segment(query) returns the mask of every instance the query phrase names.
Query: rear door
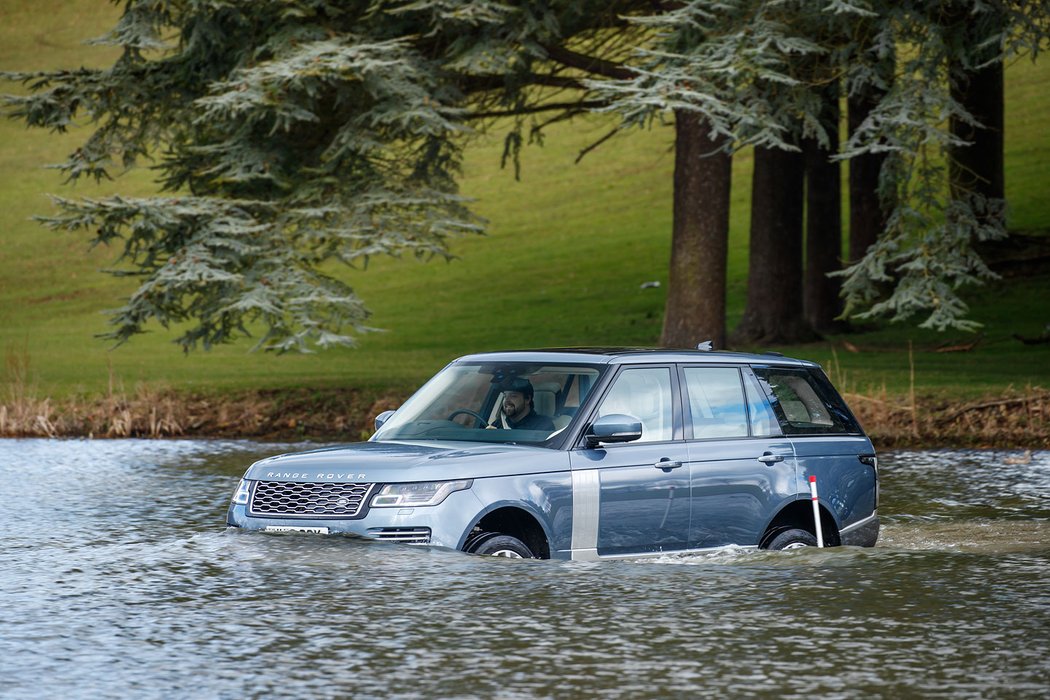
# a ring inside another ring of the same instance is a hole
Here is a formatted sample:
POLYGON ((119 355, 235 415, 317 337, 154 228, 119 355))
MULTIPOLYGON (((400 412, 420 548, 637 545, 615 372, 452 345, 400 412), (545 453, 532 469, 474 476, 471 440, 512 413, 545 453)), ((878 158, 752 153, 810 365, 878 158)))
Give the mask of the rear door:
POLYGON ((756 379, 746 367, 698 365, 680 368, 690 472, 691 522, 688 539, 690 548, 708 548, 731 544, 756 545, 768 520, 785 503, 794 499, 797 492, 796 464, 791 443, 782 433, 778 422, 756 379))
MULTIPOLYGON (((571 456, 575 482, 597 479, 598 492, 596 546, 598 555, 621 555, 686 549, 688 544, 689 512, 689 471, 686 465, 687 453, 681 430, 680 403, 677 397, 677 376, 672 366, 625 366, 614 379, 591 419, 610 414, 623 414, 635 417, 642 422, 642 436, 638 441, 574 450, 571 456)), ((575 542, 574 547, 586 546, 586 543, 575 542)))
POLYGON ((804 482, 811 476, 816 476, 821 503, 832 513, 840 530, 873 515, 877 504, 877 476, 874 465, 872 445, 847 407, 821 370, 816 367, 799 367, 757 366, 753 368, 771 400, 773 408, 784 431, 790 439, 800 465, 800 476, 804 482))

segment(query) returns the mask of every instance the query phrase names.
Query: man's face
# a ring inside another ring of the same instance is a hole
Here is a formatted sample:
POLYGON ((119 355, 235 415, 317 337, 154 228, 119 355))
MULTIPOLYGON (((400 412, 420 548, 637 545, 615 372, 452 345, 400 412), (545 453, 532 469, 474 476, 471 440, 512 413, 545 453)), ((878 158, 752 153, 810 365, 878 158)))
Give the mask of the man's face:
POLYGON ((509 391, 505 393, 503 401, 503 410, 505 415, 509 418, 517 420, 528 412, 529 404, 528 398, 523 393, 515 391, 509 391))

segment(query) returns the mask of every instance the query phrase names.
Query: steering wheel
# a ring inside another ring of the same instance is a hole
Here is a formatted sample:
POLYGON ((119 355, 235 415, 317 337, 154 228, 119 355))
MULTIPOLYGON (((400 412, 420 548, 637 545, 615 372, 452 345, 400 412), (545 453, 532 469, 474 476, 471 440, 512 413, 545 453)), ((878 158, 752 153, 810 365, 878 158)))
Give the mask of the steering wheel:
POLYGON ((454 419, 457 415, 466 414, 472 416, 478 421, 479 427, 486 428, 490 425, 480 414, 472 410, 464 408, 460 408, 455 410, 449 414, 448 419, 450 421, 454 419))

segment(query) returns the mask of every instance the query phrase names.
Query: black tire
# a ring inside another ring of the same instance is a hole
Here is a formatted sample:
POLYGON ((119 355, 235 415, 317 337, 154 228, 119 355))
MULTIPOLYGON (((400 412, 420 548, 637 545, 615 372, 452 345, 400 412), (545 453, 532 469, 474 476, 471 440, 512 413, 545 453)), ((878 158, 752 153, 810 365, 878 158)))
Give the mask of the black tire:
POLYGON ((766 549, 773 550, 779 550, 792 549, 804 547, 817 547, 817 542, 816 537, 808 531, 797 528, 792 528, 779 532, 769 543, 766 549))
POLYGON ((473 538, 467 543, 466 552, 483 556, 495 556, 499 557, 532 559, 536 557, 526 544, 515 537, 498 533, 487 533, 473 538))

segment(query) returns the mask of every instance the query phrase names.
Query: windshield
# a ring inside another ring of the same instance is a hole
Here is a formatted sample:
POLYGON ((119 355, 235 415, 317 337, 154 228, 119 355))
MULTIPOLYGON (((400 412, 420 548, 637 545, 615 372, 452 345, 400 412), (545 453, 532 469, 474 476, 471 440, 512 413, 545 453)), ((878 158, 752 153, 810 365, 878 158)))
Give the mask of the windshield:
POLYGON ((406 402, 374 436, 373 440, 401 440, 410 439, 530 443, 543 442, 560 433, 567 427, 604 370, 602 365, 552 365, 521 363, 471 363, 451 365, 439 373, 406 402))

